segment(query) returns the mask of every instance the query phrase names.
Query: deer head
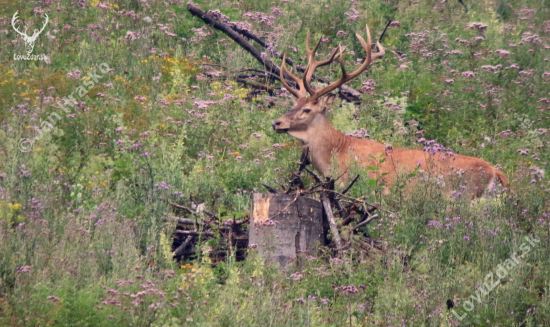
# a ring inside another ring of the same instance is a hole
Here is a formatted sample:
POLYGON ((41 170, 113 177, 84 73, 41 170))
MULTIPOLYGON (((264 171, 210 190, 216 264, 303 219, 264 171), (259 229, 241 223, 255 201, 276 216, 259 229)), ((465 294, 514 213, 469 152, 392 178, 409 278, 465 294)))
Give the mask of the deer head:
POLYGON ((320 39, 312 51, 309 47, 309 30, 306 39, 306 52, 308 59, 308 64, 301 79, 291 73, 285 66, 286 56, 283 57, 283 62, 281 68, 280 79, 286 89, 291 93, 294 105, 288 112, 272 123, 273 128, 279 133, 287 133, 307 143, 313 129, 322 128, 322 125, 326 123, 325 115, 326 105, 326 101, 323 97, 352 79, 358 76, 370 66, 374 59, 384 55, 384 49, 378 42, 377 45, 380 51, 372 55, 370 30, 366 25, 367 43, 361 36, 357 34, 356 35, 366 53, 366 58, 363 63, 358 69, 351 73, 347 73, 344 66, 344 58, 343 54, 345 50, 340 45, 328 59, 321 61, 316 60, 315 54, 320 43, 320 39), (320 89, 316 90, 309 85, 311 78, 316 68, 330 64, 337 56, 339 58, 342 75, 338 80, 320 89), (289 86, 283 74, 286 74, 298 85, 299 89, 295 89, 289 86))

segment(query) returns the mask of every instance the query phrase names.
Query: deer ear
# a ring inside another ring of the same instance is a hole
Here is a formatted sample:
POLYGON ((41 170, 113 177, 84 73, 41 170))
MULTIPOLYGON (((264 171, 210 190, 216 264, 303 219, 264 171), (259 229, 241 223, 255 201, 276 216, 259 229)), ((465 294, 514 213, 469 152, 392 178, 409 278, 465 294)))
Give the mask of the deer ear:
POLYGON ((292 101, 293 105, 293 107, 298 105, 298 99, 297 99, 293 96, 291 96, 292 101))

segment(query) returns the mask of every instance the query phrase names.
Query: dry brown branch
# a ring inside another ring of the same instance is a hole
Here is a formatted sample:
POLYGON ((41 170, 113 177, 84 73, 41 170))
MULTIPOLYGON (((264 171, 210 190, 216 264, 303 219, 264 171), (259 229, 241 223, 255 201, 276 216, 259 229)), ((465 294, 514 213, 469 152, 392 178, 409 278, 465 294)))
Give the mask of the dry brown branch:
POLYGON ((181 209, 189 213, 190 214, 197 216, 196 212, 193 210, 192 210, 189 208, 182 205, 177 204, 173 203, 170 203, 170 205, 179 209, 181 209))
POLYGON ((263 84, 250 81, 246 78, 243 78, 239 77, 235 79, 237 82, 242 83, 255 89, 260 91, 264 91, 269 93, 271 96, 275 95, 275 90, 279 89, 281 88, 271 87, 264 84, 263 84))
POLYGON ((319 183, 323 184, 322 180, 321 179, 317 174, 306 167, 304 167, 304 171, 305 170, 314 178, 317 183, 319 183))
POLYGON ((214 236, 214 232, 208 231, 204 231, 202 232, 194 230, 190 231, 186 230, 176 230, 175 232, 178 234, 188 235, 199 236, 214 236))
POLYGON ((195 225, 196 223, 196 221, 192 219, 184 218, 178 218, 178 223, 182 224, 186 224, 195 225))
POLYGON ((342 194, 344 194, 348 192, 358 179, 360 175, 358 174, 352 181, 341 193, 342 194))
POLYGON ((273 187, 263 183, 261 184, 271 193, 282 193, 282 192, 273 187))
POLYGON ((373 220, 377 218, 378 218, 378 214, 377 214, 370 216, 370 217, 354 226, 353 229, 354 230, 356 230, 361 227, 367 224, 373 220))
POLYGON ((380 210, 386 212, 390 214, 396 215, 395 213, 385 209, 381 208, 380 207, 379 205, 375 205, 360 199, 355 198, 339 193, 335 191, 325 190, 325 191, 338 193, 341 197, 343 197, 348 198, 361 203, 364 204, 374 207, 378 210, 380 210))

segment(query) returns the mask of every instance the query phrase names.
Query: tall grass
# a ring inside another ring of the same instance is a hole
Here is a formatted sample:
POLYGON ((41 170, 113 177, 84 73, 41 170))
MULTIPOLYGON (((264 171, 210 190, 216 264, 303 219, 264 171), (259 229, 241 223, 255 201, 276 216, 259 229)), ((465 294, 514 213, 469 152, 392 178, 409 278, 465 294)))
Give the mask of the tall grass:
MULTIPOLYGON (((250 250, 246 263, 231 259, 213 266, 206 255, 211 244, 200 245, 197 261, 177 263, 171 259, 171 236, 177 222, 167 203, 202 203, 224 220, 249 214, 251 192, 262 192, 261 183, 285 185, 299 155, 299 144, 288 136, 274 133, 269 123, 290 108, 292 102, 277 90, 275 95, 253 93, 246 86, 230 81, 208 81, 202 63, 224 72, 257 65, 253 58, 224 35, 191 16, 179 1, 62 1, 0 2, 3 7, 0 35, 0 271, 0 325, 9 326, 303 326, 468 326, 550 326, 549 285, 550 220, 548 179, 544 174, 549 158, 550 5, 547 0, 466 2, 468 11, 457 1, 285 1, 197 2, 203 10, 215 10, 264 37, 270 48, 261 50, 277 62, 274 52, 286 53, 305 65, 305 38, 308 28, 316 38, 324 37, 319 53, 326 54, 340 42, 348 47, 347 56, 349 70, 364 55, 354 33, 363 35, 366 22, 378 38, 390 18, 393 22, 381 42, 388 49, 385 57, 351 86, 365 91, 361 105, 336 102, 328 116, 341 131, 402 147, 421 149, 432 139, 452 152, 480 157, 502 169, 513 184, 507 192, 499 188, 485 198, 473 200, 459 195, 460 187, 448 198, 431 180, 421 181, 413 191, 400 192, 398 187, 385 197, 366 179, 360 179, 351 195, 367 195, 397 215, 380 212, 380 219, 361 232, 386 244, 386 252, 348 250, 342 259, 331 258, 326 249, 310 254, 286 272, 279 272, 250 250), (45 11, 51 20, 36 42, 33 54, 46 54, 46 61, 13 61, 13 54, 24 54, 24 42, 9 25, 15 10, 32 31, 45 11), (474 299, 488 276, 515 253, 525 255, 496 288, 482 297, 481 304, 474 299), (57 103, 91 80, 88 72, 98 72, 101 62, 112 68, 66 113, 57 103), (446 306, 449 299, 460 317, 467 300, 475 306, 462 321, 446 306), (541 241, 527 254, 520 246, 531 236, 541 241), (32 151, 22 152, 18 144, 23 137, 33 141, 32 151)), ((336 64, 318 72, 335 80, 340 72, 336 64)))

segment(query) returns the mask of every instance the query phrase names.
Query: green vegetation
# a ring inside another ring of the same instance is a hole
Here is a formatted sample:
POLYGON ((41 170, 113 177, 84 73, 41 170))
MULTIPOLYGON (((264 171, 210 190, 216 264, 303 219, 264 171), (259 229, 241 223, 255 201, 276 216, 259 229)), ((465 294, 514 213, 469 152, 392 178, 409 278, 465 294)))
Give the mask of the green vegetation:
MULTIPOLYGON (((327 250, 307 257, 306 263, 283 274, 262 262, 251 249, 245 262, 226 261, 213 266, 206 255, 209 245, 202 247, 196 262, 173 262, 171 236, 177 222, 166 202, 201 203, 225 220, 250 214, 251 192, 265 192, 260 183, 285 185, 300 156, 299 143, 287 135, 274 133, 269 124, 292 106, 289 98, 257 92, 232 80, 213 81, 204 74, 207 66, 226 73, 245 67, 261 68, 254 59, 226 36, 188 14, 183 1, 121 0, 110 3, 95 0, 0 1, 2 11, 0 31, 0 326, 391 326, 550 326, 550 192, 545 170, 550 159, 550 1, 465 1, 468 11, 457 1, 324 1, 196 1, 202 10, 216 10, 266 39, 272 51, 260 49, 277 63, 276 50, 305 65, 305 38, 308 28, 314 38, 325 37, 318 53, 325 55, 340 42, 348 47, 346 58, 350 71, 364 55, 354 33, 364 35, 366 22, 377 39, 390 18, 393 22, 382 40, 387 55, 350 85, 365 92, 361 106, 335 101, 329 115, 339 129, 398 147, 424 149, 422 138, 437 142, 455 153, 480 157, 502 169, 511 182, 511 190, 473 201, 457 194, 445 197, 431 181, 420 183, 415 191, 403 197, 398 184, 390 195, 381 198, 377 184, 362 177, 352 191, 352 196, 368 195, 397 215, 378 212, 381 218, 363 231, 388 244, 385 253, 350 248, 342 259, 331 258, 327 250), (16 10, 29 35, 42 24, 44 12, 50 21, 35 43, 33 55, 47 54, 45 60, 13 60, 26 52, 25 43, 9 24, 16 10), (492 292, 487 292, 485 276, 496 271, 514 253, 525 254, 492 292), (462 321, 447 308, 446 300, 452 300, 458 317, 464 314, 463 304, 470 300, 474 307, 462 321), (521 246, 531 236, 540 241, 527 254, 521 246), (61 100, 73 94, 77 104, 61 100)), ((319 75, 336 79, 340 71, 336 64, 319 69, 319 75)))

